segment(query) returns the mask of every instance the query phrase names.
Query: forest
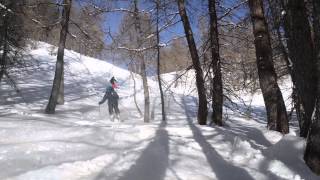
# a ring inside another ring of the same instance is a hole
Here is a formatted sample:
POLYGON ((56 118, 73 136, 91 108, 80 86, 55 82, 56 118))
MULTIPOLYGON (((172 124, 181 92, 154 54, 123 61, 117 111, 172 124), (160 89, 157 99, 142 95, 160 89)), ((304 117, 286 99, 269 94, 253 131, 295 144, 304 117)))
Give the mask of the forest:
POLYGON ((128 180, 193 179, 201 180, 220 179, 319 179, 320 173, 320 0, 0 0, 0 169, 0 179, 124 179, 128 180))

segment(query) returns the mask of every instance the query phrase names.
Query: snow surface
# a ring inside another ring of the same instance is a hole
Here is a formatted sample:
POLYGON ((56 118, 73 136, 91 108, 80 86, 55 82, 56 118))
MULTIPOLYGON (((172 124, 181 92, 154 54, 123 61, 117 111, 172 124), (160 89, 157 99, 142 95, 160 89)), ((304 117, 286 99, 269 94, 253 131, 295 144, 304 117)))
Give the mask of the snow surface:
MULTIPOLYGON (((266 118, 262 96, 258 94, 239 94, 247 101, 251 101, 252 107, 249 111, 239 103, 239 111, 226 110, 225 117, 226 125, 222 127, 199 126, 196 122, 197 99, 192 95, 196 94, 190 86, 194 81, 192 73, 187 73, 178 84, 176 88, 171 87, 166 93, 166 106, 168 118, 167 123, 161 122, 160 101, 157 85, 154 77, 148 77, 151 95, 151 123, 143 123, 143 119, 136 110, 133 99, 133 82, 128 71, 114 66, 108 62, 83 56, 71 51, 65 51, 65 105, 59 105, 55 115, 48 115, 43 113, 50 93, 54 71, 56 57, 50 55, 49 50, 53 47, 44 43, 39 43, 40 48, 31 50, 25 57, 30 60, 37 60, 38 66, 26 68, 18 74, 12 74, 22 92, 16 93, 5 81, 1 82, 0 133, 0 179, 21 180, 70 180, 81 179, 100 180, 104 179, 111 180, 204 180, 221 179, 225 180, 240 179, 248 180, 253 179, 265 180, 290 179, 298 180, 303 179, 309 180, 318 179, 305 165, 302 157, 305 145, 304 139, 297 137, 297 125, 292 121, 291 132, 285 136, 266 129, 266 118), (121 122, 111 122, 108 117, 107 104, 98 106, 98 101, 102 98, 106 83, 113 75, 118 79, 120 86, 118 90, 120 97, 121 122)), ((139 106, 143 111, 143 91, 140 78, 136 74, 137 84, 137 97, 139 106)), ((170 85, 175 73, 163 75, 166 86, 170 85)), ((285 98, 290 94, 286 89, 282 88, 285 98)), ((288 82, 283 82, 284 86, 290 86, 288 82)))

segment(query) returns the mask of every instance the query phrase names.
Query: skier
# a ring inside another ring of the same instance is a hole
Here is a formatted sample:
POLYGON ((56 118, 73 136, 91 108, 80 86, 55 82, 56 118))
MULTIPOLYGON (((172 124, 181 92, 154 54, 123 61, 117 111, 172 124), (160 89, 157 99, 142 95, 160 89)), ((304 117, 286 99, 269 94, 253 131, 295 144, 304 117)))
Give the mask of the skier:
POLYGON ((113 76, 110 80, 110 83, 107 84, 107 86, 105 94, 103 98, 99 103, 99 105, 102 104, 108 99, 108 106, 109 114, 111 118, 111 120, 112 122, 115 118, 119 120, 120 118, 120 112, 118 106, 118 101, 119 97, 115 90, 115 88, 119 88, 118 87, 116 83, 117 82, 115 78, 113 76), (114 114, 115 112, 115 116, 114 114))

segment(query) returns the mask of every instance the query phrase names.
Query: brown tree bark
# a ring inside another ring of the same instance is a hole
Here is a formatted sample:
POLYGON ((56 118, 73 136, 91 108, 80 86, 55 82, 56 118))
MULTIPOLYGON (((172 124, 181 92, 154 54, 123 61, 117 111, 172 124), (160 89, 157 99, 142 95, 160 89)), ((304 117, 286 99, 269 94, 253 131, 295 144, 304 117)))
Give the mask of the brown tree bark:
POLYGON ((277 83, 277 75, 276 75, 272 59, 272 52, 269 33, 268 28, 264 14, 263 4, 263 0, 249 0, 250 13, 253 26, 253 31, 255 39, 254 43, 255 43, 257 63, 259 79, 260 85, 265 103, 267 113, 268 125, 269 129, 278 131, 286 135, 289 131, 289 128, 287 114, 282 95, 277 83))
POLYGON ((59 91, 58 93, 57 104, 62 105, 64 104, 64 68, 62 65, 62 74, 59 91))
POLYGON ((144 57, 142 57, 141 60, 141 74, 143 82, 144 94, 144 122, 150 122, 150 101, 148 85, 146 70, 146 67, 144 57))
POLYGON ((284 25, 285 35, 287 39, 287 45, 289 52, 289 56, 293 64, 292 69, 292 77, 295 79, 298 96, 301 100, 303 112, 301 120, 299 123, 300 127, 300 136, 307 137, 310 126, 313 110, 315 105, 316 93, 316 75, 315 58, 314 47, 312 43, 311 32, 308 19, 307 12, 304 1, 300 0, 291 0, 289 1, 281 0, 282 5, 284 8, 283 14, 284 16, 284 25))
POLYGON ((223 86, 222 81, 221 64, 219 50, 218 24, 217 21, 216 7, 215 6, 216 0, 208 0, 209 9, 210 21, 210 33, 211 55, 211 67, 213 76, 212 83, 212 108, 213 112, 212 117, 212 121, 216 124, 220 126, 224 125, 223 124, 222 118, 223 108, 223 86))
POLYGON ((0 83, 2 79, 5 74, 6 70, 7 61, 8 47, 8 21, 6 16, 5 15, 3 22, 3 32, 1 40, 2 41, 1 43, 3 46, 3 51, 2 53, 0 65, 1 65, 0 76, 0 83))
POLYGON ((203 72, 200 62, 199 57, 196 46, 193 36, 193 34, 185 8, 185 4, 184 0, 177 0, 178 7, 180 16, 183 24, 186 37, 188 44, 189 49, 191 56, 194 70, 195 68, 196 78, 196 84, 198 92, 199 102, 198 113, 197 117, 198 119, 198 123, 201 125, 206 125, 207 119, 207 115, 208 111, 207 106, 207 101, 204 83, 203 72))
POLYGON ((59 46, 57 55, 56 70, 51 93, 48 104, 45 111, 46 113, 51 114, 55 113, 55 110, 61 86, 61 82, 63 82, 63 76, 64 56, 64 52, 65 46, 68 30, 69 19, 72 2, 72 0, 64 0, 63 3, 64 5, 62 13, 62 18, 60 36, 59 46))
POLYGON ((317 59, 317 72, 318 76, 317 83, 317 93, 316 110, 315 117, 311 125, 310 131, 307 140, 307 144, 304 156, 304 159, 306 163, 314 173, 320 175, 320 77, 320 24, 320 1, 316 0, 313 0, 313 21, 315 37, 315 50, 317 55, 316 61, 317 59))
POLYGON ((270 6, 270 10, 272 17, 273 25, 275 29, 276 33, 276 37, 279 44, 278 45, 282 54, 284 60, 285 60, 288 71, 291 77, 291 78, 293 85, 292 91, 292 95, 294 106, 298 121, 300 122, 304 122, 306 117, 305 116, 304 108, 303 107, 301 103, 301 97, 298 92, 296 86, 297 86, 295 81, 296 79, 292 71, 292 63, 290 62, 289 55, 283 40, 282 41, 282 36, 281 32, 282 27, 281 14, 281 10, 283 10, 283 4, 279 1, 281 0, 268 0, 269 6, 270 6))
POLYGON ((157 45, 157 72, 159 88, 161 100, 162 119, 162 121, 166 121, 165 105, 164 102, 164 95, 162 87, 161 77, 160 66, 160 45, 159 47, 160 41, 159 23, 159 18, 160 0, 157 0, 156 3, 156 15, 157 13, 156 27, 157 45))

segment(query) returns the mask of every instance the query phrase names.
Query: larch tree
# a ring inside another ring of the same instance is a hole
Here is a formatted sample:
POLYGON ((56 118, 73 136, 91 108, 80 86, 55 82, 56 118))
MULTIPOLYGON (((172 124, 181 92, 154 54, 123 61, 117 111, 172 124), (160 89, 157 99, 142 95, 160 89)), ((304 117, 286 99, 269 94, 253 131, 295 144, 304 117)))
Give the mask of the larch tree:
POLYGON ((188 44, 189 49, 193 65, 194 70, 195 68, 196 81, 196 85, 198 93, 199 103, 197 118, 198 118, 198 123, 201 125, 206 125, 207 121, 207 115, 208 111, 207 104, 207 100, 205 88, 204 83, 203 71, 201 66, 199 57, 195 41, 193 35, 188 16, 186 12, 185 4, 185 0, 177 0, 178 7, 180 16, 182 21, 186 37, 188 44))
POLYGON ((63 103, 64 99, 64 94, 63 90, 64 84, 64 53, 65 45, 67 37, 69 20, 71 7, 72 5, 72 0, 64 0, 63 2, 63 6, 61 24, 60 38, 59 43, 57 57, 56 67, 51 94, 49 100, 49 101, 45 110, 46 113, 51 114, 55 113, 55 110, 57 103, 63 103))
POLYGON ((294 110, 295 110, 296 115, 299 122, 303 121, 305 121, 300 119, 305 119, 305 115, 303 107, 301 103, 301 96, 297 91, 296 79, 294 75, 295 75, 292 71, 292 63, 290 60, 289 55, 283 35, 283 25, 282 16, 284 11, 283 10, 283 5, 280 0, 268 0, 269 10, 270 8, 271 18, 272 28, 275 34, 276 47, 275 47, 277 51, 279 51, 283 59, 286 64, 286 67, 287 71, 291 77, 292 85, 293 83, 292 92, 292 99, 294 107, 290 113, 294 110))
POLYGON ((277 75, 276 75, 272 59, 272 52, 270 38, 268 28, 264 14, 263 4, 263 0, 249 0, 249 4, 251 20, 253 25, 254 42, 256 51, 256 59, 258 70, 259 80, 264 100, 267 113, 268 125, 268 129, 275 130, 285 134, 289 132, 288 118, 287 117, 286 109, 280 89, 277 83, 277 75))
MULTIPOLYGON (((0 77, 0 82, 6 71, 7 60, 7 56, 9 49, 8 51, 8 46, 9 42, 8 41, 9 21, 8 19, 10 18, 12 11, 8 11, 11 9, 7 8, 9 9, 5 9, 3 17, 2 27, 1 37, 2 35, 1 42, 2 48, 1 63, 0 61, 1 66, 0 77)), ((10 7, 10 6, 11 5, 7 6, 10 7)))
POLYGON ((164 100, 164 93, 162 87, 161 77, 160 54, 160 33, 159 29, 160 17, 159 12, 160 10, 161 0, 156 0, 156 28, 157 46, 156 44, 157 52, 157 72, 159 88, 161 101, 162 121, 166 121, 165 105, 164 100))
POLYGON ((112 45, 115 50, 119 52, 123 59, 130 59, 130 62, 128 62, 129 70, 134 73, 131 73, 131 77, 133 78, 134 82, 134 101, 138 111, 142 116, 142 112, 138 106, 136 99, 136 82, 134 72, 140 75, 142 79, 143 90, 144 94, 144 122, 150 122, 150 98, 147 77, 147 71, 149 68, 148 60, 156 60, 156 41, 155 26, 152 26, 151 13, 146 12, 142 10, 139 10, 139 0, 133 0, 130 8, 125 10, 125 13, 120 24, 119 33, 113 39, 112 45))
MULTIPOLYGON (((99 14, 95 14, 96 10, 92 4, 81 1, 72 5, 70 15, 68 27, 68 36, 65 44, 65 48, 78 52, 87 56, 95 57, 99 57, 104 47, 104 42, 103 40, 105 33, 103 29, 103 17, 99 14)), ((28 24, 28 29, 27 33, 31 34, 31 38, 35 40, 34 45, 37 45, 37 41, 42 41, 54 45, 51 50, 51 54, 56 54, 56 49, 54 46, 59 46, 59 33, 61 30, 60 26, 61 22, 61 4, 57 4, 54 0, 30 0, 26 3, 25 7, 28 24)), ((96 7, 100 7, 98 3, 96 7)))
POLYGON ((61 12, 60 12, 58 3, 57 5, 54 0, 28 0, 25 5, 25 16, 27 21, 28 29, 27 33, 29 33, 34 41, 33 46, 37 45, 37 41, 47 42, 48 43, 56 46, 59 40, 59 34, 60 26, 59 28, 60 16, 61 12))
POLYGON ((300 129, 300 136, 307 137, 310 126, 313 110, 315 105, 316 95, 316 77, 315 54, 313 44, 309 22, 307 12, 304 1, 300 0, 291 0, 289 1, 281 0, 281 3, 284 8, 282 12, 283 18, 284 28, 285 34, 287 41, 287 47, 289 52, 289 56, 292 62, 292 78, 294 78, 295 84, 297 89, 298 95, 301 99, 302 108, 298 107, 298 108, 303 110, 299 123, 300 129))
POLYGON ((104 22, 102 15, 98 14, 94 14, 95 8, 89 4, 81 3, 79 6, 75 3, 72 7, 70 17, 70 22, 68 27, 70 36, 67 37, 66 48, 76 51, 87 56, 94 57, 99 57, 105 47, 104 39, 105 33, 103 28, 104 22))
MULTIPOLYGON (((143 83, 144 95, 144 122, 149 122, 150 120, 150 99, 148 83, 147 78, 146 67, 145 58, 143 52, 138 52, 138 56, 140 67, 140 74, 142 78, 143 83)), ((143 48, 143 41, 142 37, 145 37, 142 30, 141 25, 140 15, 138 7, 138 0, 134 0, 134 14, 133 12, 134 20, 134 27, 137 34, 135 35, 137 35, 136 39, 138 47, 136 48, 143 48)))
POLYGON ((14 57, 17 53, 19 49, 24 46, 25 40, 28 36, 25 32, 26 29, 23 16, 23 10, 21 6, 22 0, 8 1, 10 0, 1 0, 0 2, 2 6, 0 8, 0 46, 1 50, 0 65, 0 82, 5 75, 9 79, 11 79, 9 75, 8 68, 9 65, 16 64, 17 58, 14 57))
POLYGON ((217 18, 216 5, 215 6, 216 0, 208 0, 209 11, 210 23, 210 34, 209 38, 210 40, 211 58, 210 67, 212 75, 213 76, 211 85, 212 103, 212 108, 213 112, 212 117, 213 122, 218 125, 221 126, 223 125, 222 121, 223 105, 223 86, 222 81, 221 64, 219 50, 219 38, 217 18))
POLYGON ((317 78, 318 76, 317 83, 317 98, 316 103, 315 116, 312 121, 310 131, 307 140, 307 144, 304 156, 304 159, 306 163, 314 173, 320 175, 320 77, 320 23, 320 1, 316 0, 313 0, 313 23, 315 38, 316 63, 317 71, 317 78))

